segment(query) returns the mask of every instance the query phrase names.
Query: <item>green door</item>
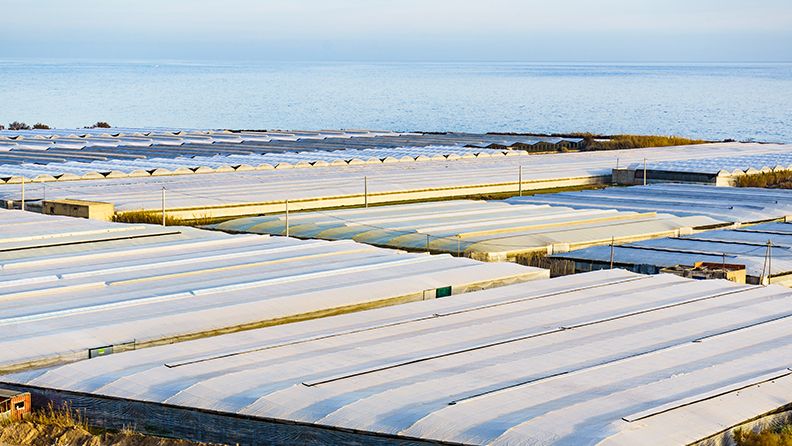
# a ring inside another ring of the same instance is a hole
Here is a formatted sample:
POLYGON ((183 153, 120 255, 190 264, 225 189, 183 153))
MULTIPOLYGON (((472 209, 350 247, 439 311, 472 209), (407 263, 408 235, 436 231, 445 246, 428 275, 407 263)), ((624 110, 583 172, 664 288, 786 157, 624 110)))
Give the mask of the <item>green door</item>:
POLYGON ((452 295, 452 287, 450 286, 446 287, 437 288, 436 291, 436 298, 438 298, 447 297, 452 295))

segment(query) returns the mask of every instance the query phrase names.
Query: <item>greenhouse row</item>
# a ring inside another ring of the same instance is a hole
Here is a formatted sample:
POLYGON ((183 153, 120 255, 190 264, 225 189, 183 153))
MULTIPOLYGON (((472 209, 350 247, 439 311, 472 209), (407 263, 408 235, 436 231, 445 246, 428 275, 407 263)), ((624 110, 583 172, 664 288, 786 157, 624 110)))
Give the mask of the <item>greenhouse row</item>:
POLYGON ((792 191, 783 189, 743 188, 716 187, 707 185, 666 183, 643 186, 605 188, 600 190, 591 190, 538 195, 527 197, 515 197, 507 200, 508 203, 541 205, 566 206, 578 209, 616 209, 621 211, 644 212, 659 212, 682 216, 706 216, 717 220, 730 221, 739 224, 760 222, 785 218, 792 215, 792 191))
POLYGON ((79 138, 90 141, 96 138, 113 138, 117 140, 124 138, 159 138, 165 142, 173 141, 179 138, 190 140, 227 141, 241 141, 243 137, 254 137, 258 136, 262 139, 276 140, 281 137, 285 141, 299 138, 306 139, 344 138, 359 137, 416 135, 412 133, 402 133, 398 132, 360 129, 356 130, 342 130, 282 131, 278 130, 268 131, 238 131, 186 128, 153 127, 149 128, 123 127, 95 127, 89 128, 6 130, 0 130, 0 137, 11 139, 47 139, 60 140, 72 138, 79 138))
POLYGON ((709 263, 716 267, 722 264, 740 267, 745 270, 746 282, 754 284, 771 283, 792 287, 792 223, 767 223, 738 229, 710 231, 676 238, 664 238, 617 245, 611 253, 610 247, 594 247, 570 253, 554 255, 554 259, 573 261, 577 272, 611 268, 611 257, 614 266, 644 273, 657 274, 668 268, 680 265, 694 266, 698 262, 709 263))
POLYGON ((192 228, 110 223, 0 209, 0 302, 4 303, 0 323, 5 329, 0 345, 0 371, 81 359, 112 352, 225 332, 382 305, 447 296, 494 286, 549 277, 548 271, 514 264, 490 264, 444 255, 411 254, 352 242, 302 241, 291 238, 254 235, 231 235, 192 228))
MULTIPOLYGON (((651 156, 655 159, 705 158, 731 150, 780 151, 786 150, 785 146, 773 145, 723 143, 700 146, 693 152, 683 147, 571 153, 530 156, 506 156, 411 163, 387 163, 348 165, 335 168, 307 169, 280 169, 239 171, 201 175, 170 175, 29 184, 24 188, 28 201, 46 198, 69 198, 113 203, 119 212, 162 209, 162 189, 168 190, 164 205, 171 216, 185 219, 250 215, 284 211, 286 199, 291 201, 293 210, 460 197, 482 194, 517 194, 521 191, 610 183, 612 170, 617 165, 651 156)), ((19 184, 0 184, 0 200, 21 201, 23 187, 19 184)))
POLYGON ((401 249, 448 253, 488 261, 519 260, 521 256, 562 252, 600 244, 618 243, 693 233, 696 229, 727 225, 729 221, 700 216, 680 217, 652 212, 622 212, 615 210, 578 210, 561 206, 511 204, 501 201, 481 201, 457 200, 432 203, 421 203, 345 210, 323 211, 293 214, 288 217, 284 214, 236 219, 216 224, 211 228, 236 233, 255 233, 335 240, 349 239, 362 243, 401 249))
POLYGON ((24 162, 20 164, 0 164, 0 180, 9 183, 21 183, 24 177, 27 181, 36 182, 169 175, 297 168, 338 166, 438 160, 442 161, 466 158, 479 158, 525 154, 525 152, 438 146, 414 148, 377 149, 295 152, 201 156, 165 158, 131 154, 125 157, 119 156, 108 158, 98 153, 74 155, 70 154, 42 155, 10 155, 5 157, 0 153, 0 163, 8 162, 11 157, 24 162))
POLYGON ((669 275, 645 276, 614 269, 508 286, 458 296, 219 336, 103 357, 53 368, 1 377, 4 382, 67 402, 109 426, 134 425, 208 442, 219 438, 246 445, 264 437, 285 444, 309 439, 325 444, 403 444, 541 445, 560 444, 655 445, 696 443, 728 444, 732 428, 772 422, 792 395, 792 319, 790 315, 791 290, 778 286, 752 287, 725 281, 697 281, 669 275))
POLYGON ((614 172, 614 179, 621 184, 639 184, 643 182, 644 170, 646 170, 646 182, 670 182, 704 183, 722 186, 734 186, 740 176, 762 173, 775 172, 783 172, 792 170, 792 155, 788 151, 779 153, 734 155, 709 159, 683 160, 658 162, 649 163, 645 166, 636 162, 618 172, 614 172))
POLYGON ((0 142, 8 147, 28 145, 38 147, 56 146, 68 148, 78 148, 98 146, 132 146, 210 144, 223 144, 272 142, 268 147, 279 149, 311 148, 315 146, 325 149, 353 146, 380 147, 446 145, 486 147, 490 145, 506 147, 515 145, 558 144, 567 144, 572 147, 583 140, 578 137, 554 137, 514 134, 444 132, 440 133, 402 132, 371 130, 330 130, 308 131, 301 130, 281 131, 235 131, 223 130, 120 128, 110 128, 47 130, 0 130, 0 142))
POLYGON ((331 163, 344 164, 408 161, 511 154, 527 154, 525 150, 504 150, 514 145, 529 146, 543 145, 573 147, 579 140, 522 136, 453 133, 435 134, 357 131, 279 132, 169 132, 139 131, 127 133, 114 129, 118 134, 78 135, 64 131, 15 131, 0 132, 0 180, 16 182, 24 177, 28 180, 47 181, 110 177, 129 175, 205 173, 238 169, 326 166, 331 163))

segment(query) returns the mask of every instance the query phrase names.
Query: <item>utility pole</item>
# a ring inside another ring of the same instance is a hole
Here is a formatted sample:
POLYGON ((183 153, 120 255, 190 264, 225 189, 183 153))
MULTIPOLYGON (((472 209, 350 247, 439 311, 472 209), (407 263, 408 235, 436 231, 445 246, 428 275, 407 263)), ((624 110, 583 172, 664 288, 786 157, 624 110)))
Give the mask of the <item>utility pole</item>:
POLYGON ((643 163, 643 184, 644 186, 647 185, 647 160, 648 159, 644 158, 643 163))
POLYGON ((760 284, 765 286, 765 272, 767 272, 767 285, 771 281, 769 280, 771 273, 770 271, 771 263, 770 259, 771 255, 771 240, 768 239, 767 246, 762 272, 760 276, 760 284))
POLYGON ((21 183, 21 210, 24 211, 25 209, 25 178, 23 175, 21 183))
POLYGON ((165 193, 166 189, 163 185, 161 191, 161 204, 162 222, 162 226, 166 226, 166 218, 165 197, 165 193))
POLYGON ((614 265, 614 246, 615 238, 613 235, 612 238, 610 246, 610 269, 613 269, 614 265))
POLYGON ((368 208, 368 191, 367 180, 367 176, 364 176, 364 204, 365 208, 368 208))
POLYGON ((289 203, 288 199, 286 200, 285 201, 285 236, 288 237, 290 236, 289 214, 289 203))
POLYGON ((518 192, 519 196, 522 196, 523 192, 522 191, 522 165, 519 166, 518 179, 518 192))

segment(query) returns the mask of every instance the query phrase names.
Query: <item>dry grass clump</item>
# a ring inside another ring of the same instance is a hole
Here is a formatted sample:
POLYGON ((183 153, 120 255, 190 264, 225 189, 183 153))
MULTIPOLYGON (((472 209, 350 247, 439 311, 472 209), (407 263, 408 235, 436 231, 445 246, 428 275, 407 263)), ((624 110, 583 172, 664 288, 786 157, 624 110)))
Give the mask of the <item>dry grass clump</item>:
POLYGON ((0 422, 0 445, 21 445, 42 446, 63 445, 96 446, 213 446, 207 443, 199 443, 186 440, 166 438, 141 434, 128 426, 118 431, 103 429, 89 426, 84 416, 80 411, 72 409, 67 402, 59 406, 50 403, 47 407, 35 411, 23 420, 6 420, 0 422))
POLYGON ((69 404, 65 402, 60 406, 57 406, 50 401, 46 408, 34 411, 25 420, 37 424, 56 426, 63 428, 70 428, 74 427, 89 430, 88 424, 83 414, 78 410, 73 410, 69 404))
MULTIPOLYGON (((712 142, 699 139, 694 139, 677 136, 620 134, 616 135, 605 135, 587 132, 553 133, 548 134, 540 133, 529 133, 497 132, 488 134, 504 135, 571 138, 579 138, 584 139, 579 150, 590 151, 596 151, 639 148, 702 144, 712 142)), ((571 151, 572 149, 564 147, 557 147, 550 149, 544 149, 551 151, 571 151)), ((525 148, 529 151, 541 151, 540 147, 529 145, 525 148)), ((728 139, 723 142, 734 142, 734 140, 728 139)))
POLYGON ((784 189, 788 189, 792 188, 792 171, 782 171, 780 172, 768 172, 746 175, 737 178, 737 185, 741 187, 780 188, 784 189))
POLYGON ((639 148, 702 144, 706 143, 709 141, 673 136, 643 135, 614 135, 610 136, 605 140, 598 140, 596 135, 588 134, 579 134, 576 136, 584 138, 585 151, 629 149, 639 148))
POLYGON ((767 429, 759 432, 755 432, 751 430, 736 429, 733 433, 735 444, 738 446, 792 446, 792 425, 786 425, 778 429, 767 429))
MULTIPOLYGON (((113 221, 125 223, 138 223, 162 225, 162 213, 157 211, 130 211, 117 214, 113 217, 113 221)), ((165 222, 166 226, 200 226, 212 224, 216 220, 209 217, 203 216, 192 219, 183 219, 166 215, 165 222)))
POLYGON ((0 425, 8 425, 23 422, 62 428, 78 428, 88 430, 88 424, 83 414, 78 410, 73 410, 69 404, 65 402, 61 406, 57 406, 51 402, 45 408, 36 410, 27 415, 22 419, 0 418, 0 425))

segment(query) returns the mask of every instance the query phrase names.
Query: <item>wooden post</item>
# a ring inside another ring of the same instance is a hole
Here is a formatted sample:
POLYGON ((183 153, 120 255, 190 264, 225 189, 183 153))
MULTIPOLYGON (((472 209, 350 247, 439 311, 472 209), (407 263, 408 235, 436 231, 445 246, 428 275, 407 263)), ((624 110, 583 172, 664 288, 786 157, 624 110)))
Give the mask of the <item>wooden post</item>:
POLYGON ((771 266, 772 264, 772 241, 768 239, 768 253, 767 255, 768 259, 767 263, 768 263, 767 280, 768 286, 770 283, 770 279, 772 272, 771 266))
POLYGON ((519 196, 522 196, 523 193, 522 188, 522 165, 519 166, 518 179, 518 192, 519 196))
POLYGON ((647 185, 647 160, 648 159, 644 158, 643 163, 643 185, 647 185))
POLYGON ((368 193, 367 180, 367 176, 364 176, 364 204, 365 208, 368 208, 368 193))
POLYGON ((163 185, 161 192, 161 204, 162 222, 162 226, 166 226, 166 222, 165 193, 166 188, 163 185))
POLYGON ((288 199, 286 200, 285 201, 285 236, 288 237, 290 236, 289 214, 289 203, 288 199))
POLYGON ((613 269, 614 265, 614 245, 615 237, 612 236, 612 238, 610 246, 610 269, 613 269))
POLYGON ((21 210, 24 211, 25 209, 25 178, 23 175, 21 185, 21 210))

